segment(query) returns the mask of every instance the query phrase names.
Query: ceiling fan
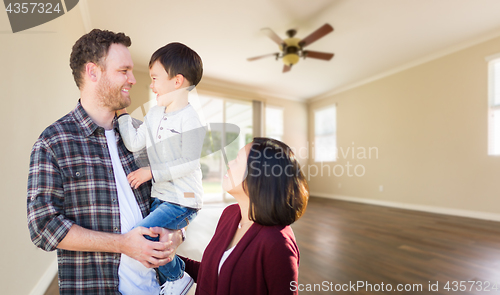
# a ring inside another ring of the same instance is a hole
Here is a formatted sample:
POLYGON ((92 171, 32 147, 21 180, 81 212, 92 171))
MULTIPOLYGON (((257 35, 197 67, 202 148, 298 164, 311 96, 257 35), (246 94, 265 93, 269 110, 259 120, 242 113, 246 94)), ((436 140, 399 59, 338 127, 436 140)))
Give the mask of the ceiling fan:
POLYGON ((328 53, 306 50, 303 49, 329 33, 333 31, 333 27, 327 23, 302 40, 294 37, 296 33, 296 29, 291 29, 286 32, 288 39, 283 40, 273 31, 268 27, 261 30, 272 40, 279 45, 280 52, 253 57, 246 60, 252 61, 271 56, 275 56, 277 61, 281 57, 284 64, 283 73, 290 71, 292 66, 299 61, 300 57, 307 58, 314 58, 328 61, 335 55, 332 53, 328 53))

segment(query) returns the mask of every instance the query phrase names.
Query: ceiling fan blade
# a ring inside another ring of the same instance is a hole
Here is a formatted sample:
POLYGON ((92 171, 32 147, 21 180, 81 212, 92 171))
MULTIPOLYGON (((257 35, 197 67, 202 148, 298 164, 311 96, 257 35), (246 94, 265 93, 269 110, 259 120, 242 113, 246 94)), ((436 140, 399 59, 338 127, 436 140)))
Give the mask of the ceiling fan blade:
POLYGON ((334 55, 333 53, 328 53, 313 51, 303 51, 305 58, 313 58, 318 59, 329 61, 334 55))
POLYGON ((284 45, 284 42, 274 31, 269 28, 264 28, 260 30, 276 43, 280 46, 282 46, 283 43, 284 45))
POLYGON ((333 31, 333 27, 329 24, 327 23, 300 41, 299 44, 303 47, 305 47, 311 44, 329 33, 333 31))
POLYGON ((284 65, 283 69, 283 73, 287 72, 291 70, 291 66, 288 65, 284 65))
POLYGON ((278 57, 279 55, 279 53, 271 53, 273 54, 268 54, 254 57, 248 58, 247 59, 248 61, 252 61, 267 57, 272 56, 278 57))

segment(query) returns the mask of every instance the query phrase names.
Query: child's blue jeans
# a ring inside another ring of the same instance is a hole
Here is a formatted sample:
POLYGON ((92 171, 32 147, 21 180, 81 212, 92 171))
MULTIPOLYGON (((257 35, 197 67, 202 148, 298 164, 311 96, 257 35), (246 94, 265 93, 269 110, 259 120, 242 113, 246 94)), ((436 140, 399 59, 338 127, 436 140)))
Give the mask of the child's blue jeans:
MULTIPOLYGON (((153 227, 161 227, 169 229, 176 230, 186 227, 196 216, 198 210, 162 201, 156 198, 155 198, 151 206, 151 211, 149 215, 136 225, 148 228, 153 227)), ((183 276, 185 265, 183 261, 176 255, 175 255, 174 259, 165 265, 159 267, 159 278, 162 285, 167 281, 174 281, 179 279, 183 276)), ((158 237, 155 238, 145 235, 146 238, 153 241, 159 241, 158 237)))

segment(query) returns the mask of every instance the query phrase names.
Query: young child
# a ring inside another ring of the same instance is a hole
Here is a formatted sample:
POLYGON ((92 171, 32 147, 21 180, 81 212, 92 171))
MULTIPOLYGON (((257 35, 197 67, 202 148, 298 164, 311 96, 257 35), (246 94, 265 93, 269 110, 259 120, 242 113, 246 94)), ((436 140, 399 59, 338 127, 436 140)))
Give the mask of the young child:
MULTIPOLYGON (((201 59, 197 53, 188 47, 180 43, 170 43, 153 53, 149 65, 152 82, 150 87, 157 96, 157 106, 151 108, 145 117, 144 122, 137 129, 133 127, 131 116, 127 115, 126 110, 122 110, 116 113, 124 112, 118 118, 120 134, 128 150, 135 152, 147 147, 147 152, 150 163, 150 167, 138 169, 127 176, 131 187, 136 188, 146 181, 153 179, 151 197, 155 198, 151 207, 151 213, 136 226, 142 226, 147 228, 157 226, 172 229, 183 229, 195 217, 202 204, 202 176, 199 160, 205 134, 205 129, 202 125, 195 110, 188 102, 188 94, 201 80, 203 70, 201 59)), ((162 295, 167 289, 180 290, 176 294, 186 294, 193 283, 193 279, 184 271, 185 266, 180 257, 176 256, 171 262, 159 268, 159 276, 162 287, 162 295)), ((145 236, 151 240, 155 238, 145 236)))

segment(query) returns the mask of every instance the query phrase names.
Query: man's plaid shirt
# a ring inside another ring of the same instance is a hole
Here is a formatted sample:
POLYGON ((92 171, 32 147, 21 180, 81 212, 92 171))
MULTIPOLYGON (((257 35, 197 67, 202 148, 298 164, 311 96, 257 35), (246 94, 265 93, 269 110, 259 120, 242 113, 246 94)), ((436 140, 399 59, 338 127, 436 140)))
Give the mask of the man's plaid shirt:
MULTIPOLYGON (((28 184, 27 204, 28 224, 32 241, 37 246, 47 251, 54 251, 74 223, 91 230, 113 233, 121 233, 119 206, 117 192, 112 163, 108 150, 104 129, 93 122, 79 102, 74 110, 45 129, 34 145, 31 154, 28 184)), ((57 249, 59 282, 61 294, 118 294, 118 270, 121 254, 94 252, 78 252, 57 249)), ((115 129, 119 154, 124 171, 128 174, 137 169, 133 154, 126 149, 117 130, 118 126, 115 119, 115 129)), ((149 214, 150 204, 150 183, 148 182, 133 191, 143 216, 149 214)))

